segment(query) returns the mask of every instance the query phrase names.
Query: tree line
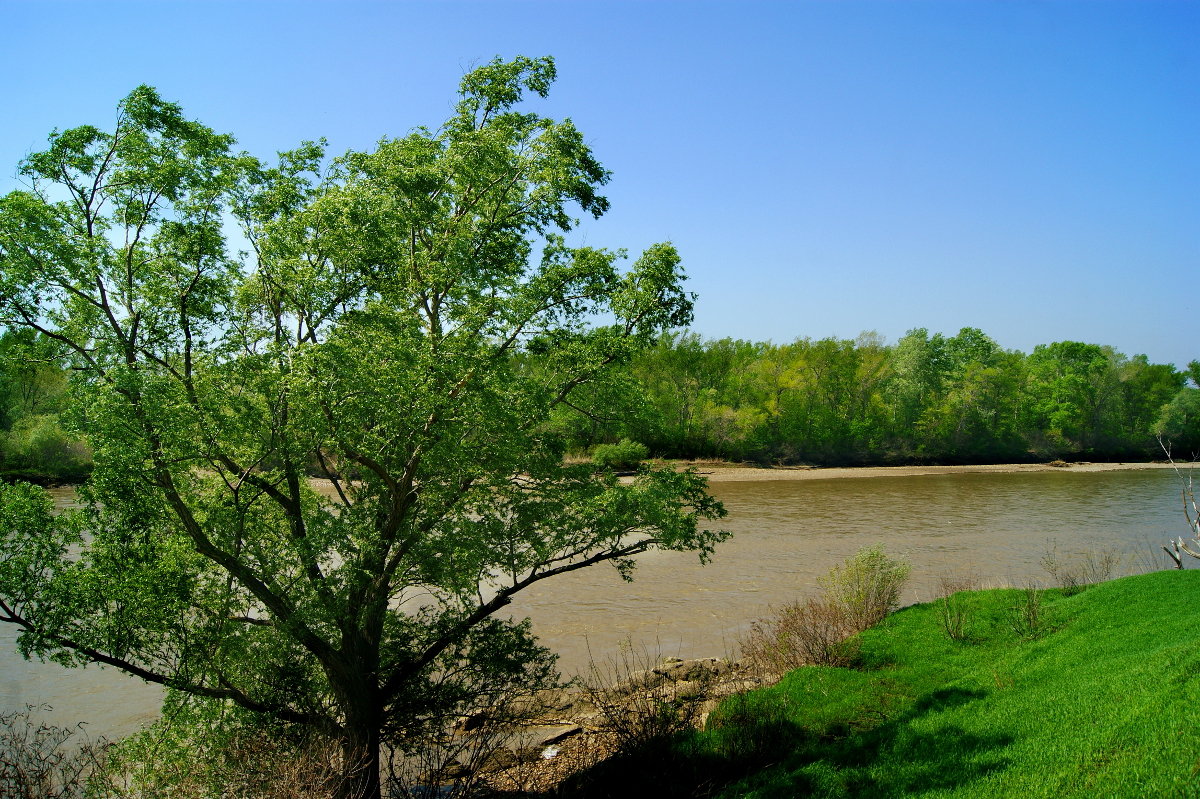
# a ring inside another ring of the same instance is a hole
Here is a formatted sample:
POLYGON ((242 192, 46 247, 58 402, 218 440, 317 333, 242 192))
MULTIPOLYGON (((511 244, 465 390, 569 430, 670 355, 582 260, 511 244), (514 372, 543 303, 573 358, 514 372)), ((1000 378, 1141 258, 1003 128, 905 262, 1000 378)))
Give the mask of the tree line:
POLYGON ((1200 363, 1193 360, 1186 371, 1150 362, 1145 355, 1126 356, 1111 347, 1067 340, 1038 346, 1029 354, 1002 348, 980 329, 964 328, 952 337, 918 327, 890 346, 876 333, 864 333, 855 340, 830 338, 778 344, 729 339, 706 339, 691 331, 666 335, 609 381, 588 387, 594 406, 582 401, 560 410, 555 423, 575 451, 626 438, 643 443, 653 455, 676 458, 719 458, 793 464, 840 465, 932 462, 961 463, 1081 458, 1101 460, 1161 457, 1159 437, 1170 443, 1176 456, 1187 457, 1200 450, 1200 363), (592 412, 610 406, 613 393, 627 397, 622 414, 592 412))
MULTIPOLYGON (((890 346, 872 332, 850 339, 802 339, 786 344, 705 338, 691 331, 661 336, 656 345, 603 380, 582 387, 582 396, 556 413, 552 425, 573 452, 586 452, 623 438, 642 443, 652 455, 671 458, 718 458, 788 464, 849 465, 927 462, 967 463, 1065 458, 1114 459, 1154 458, 1162 455, 1159 438, 1171 445, 1174 456, 1191 458, 1200 448, 1200 360, 1181 371, 1170 364, 1152 364, 1144 354, 1128 357, 1109 346, 1067 341, 1038 346, 1029 354, 1003 349, 981 330, 966 327, 950 337, 918 327, 890 346)), ((51 343, 23 329, 0 336, 0 463, 7 474, 51 481, 80 479, 90 469, 90 452, 63 416, 69 374, 56 363, 51 343)), ((549 358, 547 349, 526 358, 549 358)))

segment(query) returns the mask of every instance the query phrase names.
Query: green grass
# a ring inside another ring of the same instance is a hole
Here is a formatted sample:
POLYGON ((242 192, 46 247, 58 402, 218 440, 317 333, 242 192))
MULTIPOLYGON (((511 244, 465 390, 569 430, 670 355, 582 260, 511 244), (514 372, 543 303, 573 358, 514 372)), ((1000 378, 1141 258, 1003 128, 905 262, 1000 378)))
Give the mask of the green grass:
POLYGON ((1023 590, 979 591, 957 597, 968 604, 970 642, 954 642, 944 633, 935 603, 907 608, 863 634, 862 669, 805 668, 792 673, 777 685, 724 704, 706 731, 688 744, 693 757, 732 769, 739 761, 760 766, 715 793, 729 797, 862 797, 895 796, 995 797, 1200 796, 1200 572, 1171 571, 1116 580, 1067 597, 1058 591, 1042 592, 1040 614, 1032 634, 1018 635, 1010 617, 1027 600, 1023 590))
POLYGON ((613 777, 625 777, 623 789, 614 793, 605 774, 596 773, 576 784, 580 796, 828 797, 1093 797, 1200 796, 1200 571, 1169 571, 1121 579, 1068 596, 1057 590, 1043 591, 1035 624, 1012 625, 1013 609, 1026 605, 1024 590, 969 591, 956 597, 968 606, 968 641, 955 643, 945 634, 936 603, 905 608, 863 634, 861 666, 855 669, 806 667, 789 674, 777 685, 728 700, 713 714, 705 731, 642 754, 633 753, 606 770, 613 777), (629 773, 655 774, 642 793, 628 782, 629 773))

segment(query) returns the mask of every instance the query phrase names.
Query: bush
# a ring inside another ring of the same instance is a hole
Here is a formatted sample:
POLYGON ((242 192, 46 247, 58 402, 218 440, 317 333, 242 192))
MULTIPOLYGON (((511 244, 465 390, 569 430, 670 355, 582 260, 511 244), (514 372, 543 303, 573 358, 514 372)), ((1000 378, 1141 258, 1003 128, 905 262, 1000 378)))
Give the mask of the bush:
POLYGON ((743 656, 759 671, 772 674, 783 674, 805 665, 849 666, 858 655, 857 639, 852 638, 856 630, 844 606, 824 599, 810 598, 783 607, 769 618, 755 621, 741 647, 743 656))
POLYGON ((898 606, 900 592, 910 572, 909 563, 887 556, 879 545, 862 550, 818 580, 824 592, 822 597, 808 599, 785 606, 768 618, 754 622, 740 646, 743 655, 753 667, 766 673, 782 674, 804 665, 849 666, 857 659, 859 651, 857 634, 879 622, 898 606))
POLYGON ((242 712, 231 711, 227 727, 214 719, 211 708, 198 709, 168 696, 163 715, 156 723, 116 743, 110 750, 105 776, 105 798, 138 797, 145 799, 222 799, 226 797, 254 797, 258 799, 335 799, 340 752, 326 740, 302 736, 284 726, 271 724, 255 727, 242 712))
POLYGON ((843 607, 854 632, 862 631, 879 622, 899 606, 900 593, 912 569, 907 562, 887 555, 879 544, 861 550, 842 564, 833 568, 826 576, 817 579, 829 601, 843 607))
POLYGON ((625 438, 618 443, 597 445, 593 450, 593 462, 598 468, 624 471, 636 469, 641 462, 647 458, 648 450, 646 446, 638 442, 625 438))
POLYGON ((1047 618, 1042 606, 1042 592, 1033 583, 1027 583, 1007 609, 1007 615, 1009 624, 1014 633, 1021 639, 1032 640, 1037 638, 1047 631, 1047 618))

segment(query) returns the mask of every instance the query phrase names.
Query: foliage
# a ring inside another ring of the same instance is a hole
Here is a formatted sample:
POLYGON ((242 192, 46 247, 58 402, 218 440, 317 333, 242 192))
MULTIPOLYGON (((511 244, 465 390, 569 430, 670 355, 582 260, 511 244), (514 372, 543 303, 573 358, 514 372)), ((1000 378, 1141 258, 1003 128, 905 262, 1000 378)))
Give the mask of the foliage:
POLYGON ((840 464, 933 461, 950 463, 1024 461, 1086 454, 1093 458, 1153 458, 1156 454, 1155 429, 1189 430, 1187 375, 1170 365, 1151 364, 1143 354, 1128 358, 1109 347, 1066 341, 1040 346, 1030 355, 1004 350, 978 328, 964 328, 952 337, 915 328, 890 347, 870 332, 855 340, 803 339, 787 344, 757 343, 732 339, 704 340, 694 333, 666 336, 631 362, 631 378, 645 400, 640 404, 631 399, 626 415, 599 424, 592 413, 586 431, 570 434, 571 445, 579 449, 622 436, 646 442, 653 451, 674 457, 718 457, 769 462, 840 464))
POLYGON ((330 799, 337 794, 335 777, 341 753, 338 747, 322 737, 298 735, 296 730, 279 725, 266 725, 248 715, 214 705, 189 701, 186 695, 170 693, 165 701, 163 716, 152 725, 112 745, 103 775, 104 796, 121 797, 135 796, 147 799, 206 799, 210 797, 244 796, 259 799, 330 799))
POLYGON ((890 557, 879 544, 861 550, 818 580, 828 600, 844 609, 850 624, 855 631, 864 630, 879 622, 899 606, 900 593, 910 574, 911 566, 904 560, 890 557))
POLYGON ((51 339, 72 373, 69 414, 94 455, 94 472, 79 493, 85 507, 56 517, 24 486, 0 491, 0 618, 19 626, 22 651, 68 664, 99 662, 265 723, 336 741, 341 748, 340 796, 377 797, 381 747, 414 748, 456 716, 493 704, 510 692, 554 683, 553 659, 523 623, 502 614, 513 596, 538 581, 606 561, 629 577, 636 555, 655 549, 694 551, 704 561, 724 535, 703 525, 724 513, 696 473, 647 467, 629 485, 585 465, 567 465, 551 420, 579 388, 624 365, 669 328, 689 323, 693 306, 674 247, 657 243, 624 270, 621 252, 567 245, 573 209, 599 217, 609 206, 599 190, 609 178, 575 127, 520 108, 525 95, 545 96, 556 74, 551 58, 491 62, 464 76, 453 115, 445 123, 329 160, 317 142, 281 154, 273 166, 232 150, 234 140, 191 120, 147 86, 123 99, 112 131, 87 126, 60 131, 20 166, 29 187, 0 198, 0 321, 51 339), (250 253, 234 253, 224 237, 230 215, 241 225, 250 253))
POLYGON ((1200 388, 1188 388, 1182 389, 1164 406, 1154 424, 1153 430, 1160 440, 1170 442, 1170 448, 1181 457, 1195 459, 1200 455, 1200 388))
POLYGON ((5 429, 10 428, 15 421, 26 416, 57 413, 61 410, 68 380, 66 373, 57 362, 60 349, 52 339, 27 328, 6 330, 0 338, 0 407, 3 411, 2 421, 5 429))
POLYGON ((626 471, 636 469, 641 462, 647 458, 648 450, 644 445, 626 438, 615 444, 599 444, 593 450, 592 460, 594 464, 601 469, 610 469, 626 471))
POLYGON ((91 463, 90 452, 62 417, 68 388, 67 371, 58 360, 62 350, 55 341, 30 329, 20 328, 6 331, 0 338, 0 464, 6 474, 49 481, 78 480, 87 475, 91 463))
POLYGON ((21 416, 2 439, 5 459, 8 468, 27 475, 45 475, 67 480, 84 478, 89 470, 91 459, 87 447, 64 430, 57 413, 21 416))
MULTIPOLYGON (((714 457, 770 463, 852 464, 914 462, 968 463, 1068 459, 1083 455, 1093 459, 1157 458, 1156 436, 1170 441, 1176 453, 1200 452, 1200 389, 1187 385, 1189 374, 1166 364, 1151 364, 1144 354, 1128 357, 1108 347, 1059 342, 1041 347, 1036 357, 1002 349, 979 329, 965 328, 953 337, 916 328, 889 347, 871 333, 854 340, 803 340, 781 345, 727 339, 705 340, 693 333, 668 333, 626 361, 613 363, 575 388, 568 399, 552 408, 542 429, 578 453, 627 438, 669 457, 714 457), (1090 366, 1101 397, 1080 384, 1080 363, 1067 355, 1096 355, 1090 366)), ((8 426, 27 413, 58 413, 67 389, 66 372, 41 356, 32 360, 21 354, 17 371, 0 371, 0 405, 8 399, 8 426), (37 380, 28 381, 30 364, 37 364, 37 380), (20 399, 30 388, 33 406, 20 399)), ((512 359, 529 376, 537 373, 557 344, 551 338, 535 338, 512 359)), ((13 341, 13 352, 25 353, 29 343, 13 341)))

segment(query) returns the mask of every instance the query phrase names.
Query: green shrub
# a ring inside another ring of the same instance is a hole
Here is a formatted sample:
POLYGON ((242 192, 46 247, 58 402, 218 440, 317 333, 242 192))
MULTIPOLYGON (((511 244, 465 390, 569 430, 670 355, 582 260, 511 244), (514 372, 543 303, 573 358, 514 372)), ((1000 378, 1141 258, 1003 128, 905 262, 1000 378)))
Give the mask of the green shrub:
POLYGON ((899 606, 900 593, 912 569, 906 561, 888 556, 879 544, 862 550, 818 580, 825 592, 827 599, 843 607, 854 631, 862 631, 878 623, 899 606))
MULTIPOLYGON (((1006 609, 1009 624, 1015 634, 1021 639, 1030 640, 1038 638, 1047 631, 1047 617, 1042 605, 1043 594, 1034 584, 1028 583, 1006 609)), ((1063 590, 1065 595, 1069 595, 1068 591, 1063 590)))
POLYGON ((625 471, 635 469, 648 455, 648 450, 646 446, 638 442, 625 438, 618 443, 597 445, 593 450, 593 463, 599 468, 625 471))
POLYGON ((101 783, 93 786, 88 799, 220 799, 239 797, 259 799, 334 799, 337 793, 341 753, 326 740, 304 735, 303 731, 218 703, 201 703, 179 694, 169 693, 164 703, 163 714, 155 723, 115 743, 109 750, 101 783))

